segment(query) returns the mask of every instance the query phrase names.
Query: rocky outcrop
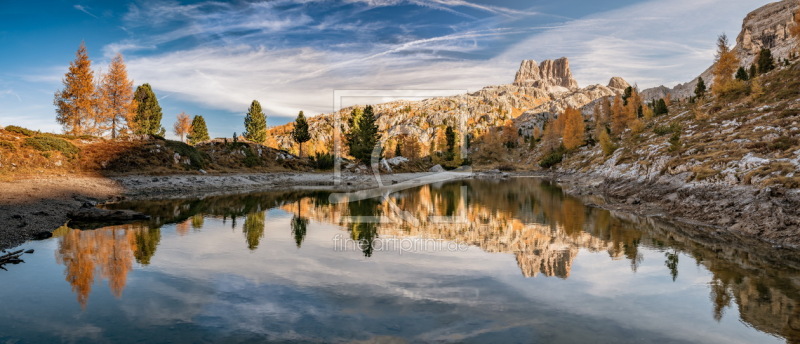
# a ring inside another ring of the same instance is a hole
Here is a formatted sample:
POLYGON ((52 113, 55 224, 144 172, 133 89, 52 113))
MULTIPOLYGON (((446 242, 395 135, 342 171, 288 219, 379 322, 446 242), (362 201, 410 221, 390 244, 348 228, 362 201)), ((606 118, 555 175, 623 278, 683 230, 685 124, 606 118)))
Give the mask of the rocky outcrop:
POLYGON ((612 77, 609 82, 607 86, 609 88, 620 90, 623 90, 631 86, 627 81, 620 77, 612 77))
POLYGON ((640 95, 644 100, 649 101, 655 99, 659 99, 664 98, 671 93, 672 89, 662 85, 657 87, 647 89, 641 92, 640 95))
POLYGON ((771 49, 774 57, 778 59, 787 58, 794 47, 794 42, 790 34, 790 28, 794 25, 793 16, 800 6, 797 0, 785 0, 768 4, 748 14, 743 21, 742 29, 736 39, 736 50, 743 65, 751 65, 761 49, 771 49))
POLYGON ((562 91, 563 88, 567 91, 573 91, 578 89, 578 83, 573 77, 569 65, 569 60, 565 57, 554 60, 545 60, 539 65, 533 60, 523 60, 516 75, 513 85, 521 87, 532 87, 554 91, 562 91))
MULTIPOLYGON (((752 65, 757 56, 762 48, 770 49, 774 58, 779 61, 789 57, 797 42, 791 38, 789 31, 793 24, 793 15, 800 8, 800 4, 795 0, 785 0, 768 4, 749 13, 743 21, 741 32, 737 35, 735 50, 740 60, 740 64, 746 67, 752 65)), ((694 91, 699 78, 695 78, 691 81, 678 85, 667 91, 674 99, 684 99, 694 95, 694 91)), ((711 66, 699 75, 709 87, 713 82, 713 72, 711 66)), ((641 93, 650 95, 665 94, 661 87, 645 90, 641 93)))

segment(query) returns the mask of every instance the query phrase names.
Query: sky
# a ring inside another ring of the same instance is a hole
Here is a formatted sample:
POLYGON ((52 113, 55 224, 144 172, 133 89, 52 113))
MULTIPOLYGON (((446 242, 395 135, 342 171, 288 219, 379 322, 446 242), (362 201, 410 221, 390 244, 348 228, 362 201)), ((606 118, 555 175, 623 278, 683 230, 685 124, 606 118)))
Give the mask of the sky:
POLYGON ((347 90, 477 90, 485 86, 511 83, 522 59, 545 60, 568 56, 574 75, 581 87, 596 83, 605 84, 614 75, 645 88, 661 85, 672 86, 695 78, 713 62, 715 37, 724 31, 731 39, 739 33, 744 15, 770 1, 758 0, 626 0, 604 1, 576 0, 344 0, 188 1, 37 1, 0 0, 0 121, 0 126, 13 124, 50 132, 62 132, 56 120, 53 97, 81 41, 85 42, 96 73, 105 70, 115 53, 123 53, 134 84, 151 83, 163 109, 162 125, 170 131, 179 112, 205 116, 212 137, 227 137, 243 131, 243 118, 252 99, 261 102, 271 127, 289 122, 302 110, 310 116, 334 110, 333 92, 347 90))

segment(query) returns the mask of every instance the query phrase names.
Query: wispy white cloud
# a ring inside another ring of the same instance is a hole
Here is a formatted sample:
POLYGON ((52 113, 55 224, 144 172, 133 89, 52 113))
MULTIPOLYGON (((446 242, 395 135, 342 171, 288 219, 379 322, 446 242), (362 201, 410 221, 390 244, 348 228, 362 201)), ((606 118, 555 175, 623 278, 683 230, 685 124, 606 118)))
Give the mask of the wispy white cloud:
POLYGON ((18 93, 17 94, 14 90, 8 89, 4 89, 0 90, 0 97, 8 96, 12 96, 16 98, 19 102, 22 102, 22 98, 20 97, 18 93))
POLYGON ((745 14, 770 1, 732 0, 676 0, 667 4, 662 1, 650 1, 568 22, 561 27, 534 35, 507 49, 498 59, 514 61, 524 58, 541 59, 562 56, 569 56, 575 77, 584 85, 594 83, 606 83, 611 76, 621 76, 632 83, 636 82, 643 87, 675 84, 688 81, 700 74, 713 62, 715 36, 724 31, 735 38, 745 14))
POLYGON ((127 41, 123 41, 109 44, 103 47, 103 54, 108 60, 114 56, 119 53, 133 52, 143 50, 151 50, 156 49, 156 45, 145 45, 134 42, 130 40, 125 40, 127 41))
POLYGON ((78 4, 77 4, 72 7, 94 18, 98 18, 98 16, 94 14, 89 11, 89 7, 78 4))
MULTIPOLYGON (((272 115, 291 116, 301 109, 311 114, 331 111, 331 93, 336 89, 477 89, 483 86, 510 82, 521 59, 569 57, 575 74, 581 84, 604 83, 612 76, 621 76, 644 87, 687 81, 707 67, 713 57, 714 36, 721 31, 736 32, 744 13, 755 8, 751 1, 677 0, 676 4, 651 1, 557 25, 541 27, 478 29, 460 26, 454 33, 427 38, 399 37, 395 43, 370 42, 367 48, 359 42, 342 41, 328 46, 282 47, 277 44, 251 44, 260 40, 215 40, 215 44, 206 44, 156 55, 128 57, 130 74, 138 81, 151 83, 159 92, 167 92, 177 98, 219 110, 242 112, 252 99, 259 99, 272 115), (467 53, 479 50, 485 41, 527 33, 527 38, 489 59, 469 60, 449 57, 448 53, 467 53), (705 16, 712 8, 716 11, 713 19, 705 16)), ((243 5, 247 11, 228 3, 209 2, 184 6, 173 2, 146 3, 132 7, 125 20, 132 24, 157 26, 176 21, 188 21, 182 25, 165 27, 164 32, 139 41, 128 40, 104 47, 106 54, 118 51, 137 51, 190 36, 225 37, 228 33, 252 29, 255 36, 278 35, 296 30, 321 30, 344 25, 357 32, 359 27, 342 15, 321 20, 308 18, 301 10, 278 14, 274 10, 276 6, 292 3, 313 3, 321 0, 279 0, 275 2, 243 5)), ((471 8, 501 16, 536 14, 457 0, 435 0, 425 2, 430 6, 444 6, 450 8, 471 8)), ((370 7, 414 4, 415 0, 349 0, 370 7)))

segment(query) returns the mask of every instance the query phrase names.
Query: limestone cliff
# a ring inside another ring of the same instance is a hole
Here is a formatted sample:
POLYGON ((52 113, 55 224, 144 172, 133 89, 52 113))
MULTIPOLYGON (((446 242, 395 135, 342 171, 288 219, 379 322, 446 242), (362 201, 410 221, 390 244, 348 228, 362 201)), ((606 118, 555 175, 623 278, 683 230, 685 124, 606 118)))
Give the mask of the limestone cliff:
MULTIPOLYGON (((762 48, 771 49, 773 57, 779 61, 789 57, 792 50, 797 42, 790 37, 789 30, 793 25, 793 16, 800 6, 797 0, 784 0, 765 5, 749 13, 743 21, 741 30, 736 39, 736 45, 734 49, 737 53, 741 65, 747 67, 752 64, 762 48)), ((677 85, 668 92, 675 98, 687 98, 693 94, 698 78, 689 82, 677 85)), ((708 86, 713 82, 712 66, 705 70, 699 77, 702 77, 708 86)), ((662 86, 657 88, 644 90, 642 93, 646 95, 653 95, 657 93, 663 93, 662 86)))
MULTIPOLYGON (((546 60, 538 64, 532 60, 523 60, 513 83, 486 87, 473 93, 427 99, 419 101, 402 100, 375 105, 374 109, 378 117, 377 123, 384 138, 390 139, 404 133, 418 138, 425 153, 433 141, 438 128, 445 125, 457 125, 463 120, 467 126, 467 133, 477 137, 494 127, 501 126, 510 121, 521 130, 522 135, 530 135, 534 127, 541 127, 546 119, 557 116, 568 107, 580 109, 603 97, 612 96, 623 91, 628 83, 620 78, 612 79, 611 87, 596 85, 580 88, 572 75, 567 57, 554 60, 546 60)), ((314 139, 304 146, 304 151, 310 153, 329 151, 332 146, 335 114, 323 114, 309 119, 309 129, 314 139)), ((298 150, 290 135, 292 123, 270 129, 271 146, 292 151, 298 150)), ((353 108, 345 108, 339 112, 340 124, 347 130, 346 119, 353 108)))
POLYGON ((574 91, 578 89, 578 83, 573 77, 569 65, 569 60, 565 57, 554 60, 545 60, 539 65, 533 60, 524 60, 521 64, 514 81, 513 85, 521 87, 533 87, 555 92, 562 91, 574 91))

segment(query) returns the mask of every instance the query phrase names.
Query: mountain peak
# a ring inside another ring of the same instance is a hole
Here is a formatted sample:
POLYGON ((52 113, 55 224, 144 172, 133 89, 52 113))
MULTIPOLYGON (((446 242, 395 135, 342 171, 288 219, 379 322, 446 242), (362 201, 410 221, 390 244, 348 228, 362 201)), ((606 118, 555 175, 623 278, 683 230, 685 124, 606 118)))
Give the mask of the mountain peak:
POLYGON ((626 88, 631 86, 627 81, 620 77, 612 77, 609 82, 607 87, 617 89, 626 89, 626 88))
POLYGON ((554 60, 546 60, 539 64, 533 60, 523 60, 515 77, 514 85, 522 87, 534 87, 553 90, 559 88, 564 88, 571 91, 579 89, 578 84, 573 77, 569 65, 569 60, 565 57, 554 60))

